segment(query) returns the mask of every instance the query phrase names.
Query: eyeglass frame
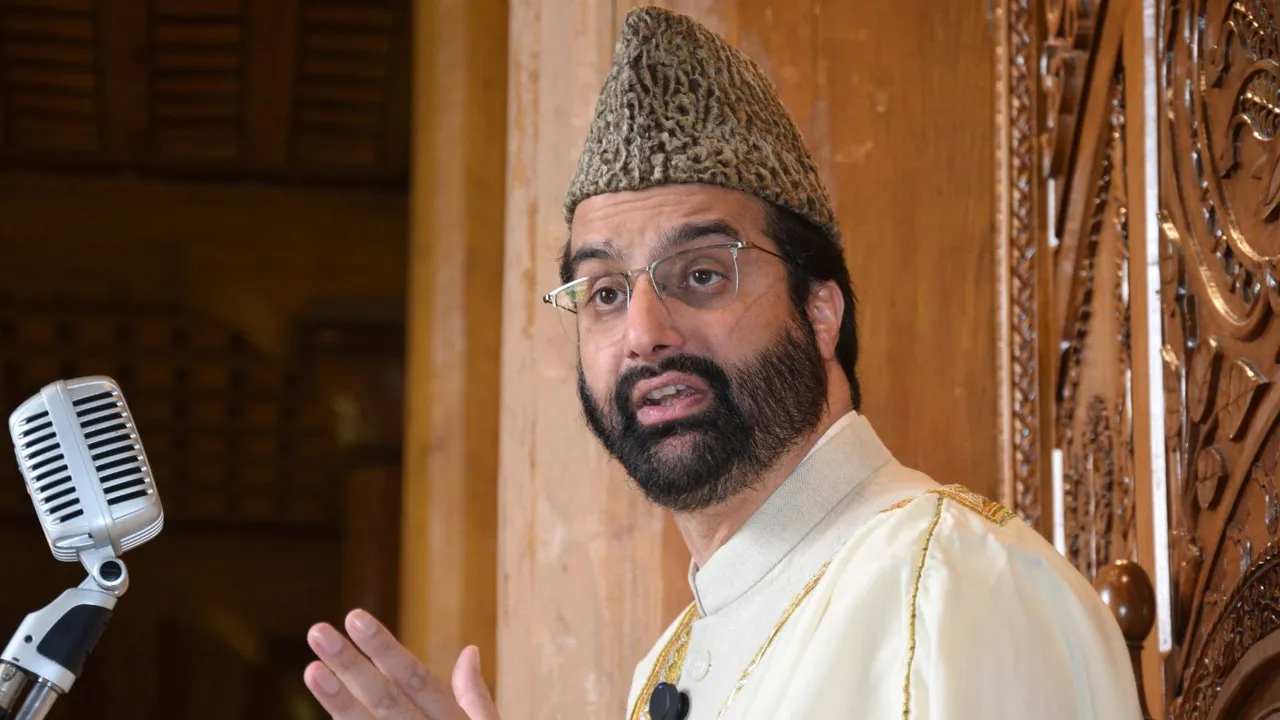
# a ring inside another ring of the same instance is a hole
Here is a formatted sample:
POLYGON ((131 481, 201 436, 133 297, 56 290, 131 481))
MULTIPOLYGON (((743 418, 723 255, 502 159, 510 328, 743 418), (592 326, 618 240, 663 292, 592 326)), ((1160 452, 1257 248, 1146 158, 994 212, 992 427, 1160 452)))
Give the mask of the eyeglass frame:
MULTIPOLYGON (((758 250, 779 259, 789 266, 790 262, 780 254, 750 241, 735 240, 690 248, 682 248, 667 254, 643 266, 624 271, 583 276, 562 285, 543 295, 543 302, 551 305, 558 310, 578 314, 577 310, 561 306, 555 302, 555 297, 572 286, 598 278, 614 276, 623 276, 627 288, 626 301, 629 310, 633 291, 632 277, 642 273, 647 274, 659 298, 665 303, 664 293, 653 279, 653 269, 660 264, 680 254, 710 249, 727 248, 734 251, 735 271, 737 267, 738 252, 742 250, 758 250)), ((740 272, 735 279, 735 285, 740 287, 740 272)), ((739 289, 735 287, 735 296, 739 289)))

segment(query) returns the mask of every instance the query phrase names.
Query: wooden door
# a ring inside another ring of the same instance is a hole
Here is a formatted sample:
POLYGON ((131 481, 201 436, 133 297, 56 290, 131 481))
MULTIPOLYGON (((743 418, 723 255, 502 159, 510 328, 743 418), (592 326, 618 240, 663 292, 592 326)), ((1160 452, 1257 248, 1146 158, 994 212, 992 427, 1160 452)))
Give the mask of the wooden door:
POLYGON ((1280 251, 1280 149, 1272 146, 1280 125, 1280 43, 1275 22, 1280 3, 1250 0, 1007 0, 994 8, 998 98, 999 290, 1006 499, 1039 528, 1087 576, 1096 580, 1118 561, 1136 561, 1155 590, 1145 603, 1155 625, 1121 621, 1140 644, 1142 682, 1151 716, 1174 718, 1270 718, 1280 712, 1280 570, 1280 495, 1277 491, 1280 397, 1274 389, 1280 352, 1280 279, 1274 264, 1280 251))

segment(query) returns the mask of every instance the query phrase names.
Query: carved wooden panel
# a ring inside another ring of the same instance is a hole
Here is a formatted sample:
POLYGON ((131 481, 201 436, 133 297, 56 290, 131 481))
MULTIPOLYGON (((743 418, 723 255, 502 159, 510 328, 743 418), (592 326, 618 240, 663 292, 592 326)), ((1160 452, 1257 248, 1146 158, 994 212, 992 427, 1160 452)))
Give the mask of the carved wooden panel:
POLYGON ((1117 558, 1137 559, 1133 470, 1134 460, 1131 379, 1132 375, 1129 288, 1130 249, 1125 146, 1125 77, 1122 66, 1115 66, 1105 100, 1096 177, 1086 204, 1088 219, 1077 242, 1060 245, 1077 251, 1067 279, 1070 295, 1055 411, 1057 446, 1063 453, 1061 529, 1068 558, 1091 580, 1101 568, 1117 558))
POLYGON ((99 125, 102 118, 99 80, 101 61, 93 0, 67 0, 57 3, 34 0, 15 0, 0 4, 0 46, 3 71, 0 75, 0 147, 20 153, 58 155, 95 152, 102 142, 99 125))
POLYGON ((1084 99, 1090 59, 1097 39, 1097 24, 1107 0, 1043 0, 1044 40, 1040 45, 1041 71, 1039 78, 1044 100, 1043 126, 1040 131, 1040 141, 1043 154, 1041 165, 1046 177, 1064 181, 1049 189, 1060 207, 1066 193, 1076 155, 1074 151, 1078 143, 1080 113, 1084 99))
POLYGON ((8 164, 280 179, 299 179, 403 185, 407 180, 409 109, 409 0, 8 0, 0 4, 0 161, 8 164))
POLYGON ((197 4, 186 0, 155 0, 150 9, 149 48, 149 101, 147 109, 154 154, 172 162, 212 160, 233 161, 244 152, 244 140, 241 129, 245 118, 245 74, 248 64, 245 14, 241 0, 206 0, 197 4))
POLYGON ((306 167, 332 165, 365 166, 378 163, 390 94, 394 89, 393 67, 406 56, 403 48, 396 47, 396 27, 406 19, 389 0, 344 5, 320 0, 301 0, 298 37, 302 40, 296 52, 297 72, 293 118, 292 161, 306 167))
MULTIPOLYGON (((1275 431, 1280 399, 1275 391, 1280 324, 1274 317, 1280 303, 1276 259, 1280 254, 1280 228, 1275 223, 1280 202, 1275 137, 1280 125, 1280 55, 1274 2, 1205 0, 1164 4, 1163 24, 1161 202, 1165 246, 1161 263, 1165 327, 1167 428, 1171 442, 1171 520, 1175 588, 1176 678, 1174 714, 1186 718, 1237 717, 1249 695, 1267 687, 1239 686, 1237 673, 1252 672, 1241 660, 1280 625, 1280 604, 1273 575, 1280 522, 1276 476, 1280 439, 1275 431)), ((1274 669, 1261 685, 1280 689, 1274 669)))
MULTIPOLYGON (((1030 482, 1038 498, 1018 490, 1007 495, 1025 517, 1054 516, 1041 530, 1054 536, 1071 562, 1090 578, 1116 558, 1136 559, 1157 582, 1163 634, 1148 639, 1142 677, 1149 685, 1153 716, 1177 719, 1280 717, 1280 538, 1280 396, 1273 387, 1280 376, 1280 272, 1280 32, 1276 26, 1280 3, 1261 0, 1046 0, 1031 44, 1040 60, 1025 79, 1010 73, 1009 97, 1018 96, 1018 81, 1044 105, 1035 119, 1041 154, 1035 161, 1043 170, 1028 192, 1006 194, 1005 214, 1033 213, 1038 220, 1026 242, 1042 265, 1034 277, 1038 371, 1055 379, 1051 402, 1041 404, 1038 427, 1054 444, 1037 447, 1036 468, 1055 450, 1061 453, 1060 477, 1030 482), (1158 270, 1158 290, 1153 298, 1137 280, 1158 270), (1137 300, 1154 300, 1160 317, 1139 315, 1137 300), (1158 349, 1148 353, 1149 364, 1139 362, 1140 347, 1158 349), (1017 205, 1024 197, 1044 199, 1040 204, 1017 205)), ((1016 12, 1000 19, 1004 52, 1016 52, 1016 12)), ((1018 284, 1001 289, 1017 307, 1018 284)), ((1015 433, 1007 437, 1014 453, 1025 441, 1015 433)), ((1002 374, 1004 382, 1017 383, 1017 370, 1002 374)), ((998 9, 1016 9, 1017 0, 1006 0, 998 9)), ((1011 353, 1025 352, 1013 335, 1011 353)))
POLYGON ((1040 193, 1037 144, 1036 36, 1036 0, 1004 0, 993 7, 999 36, 996 49, 997 251, 997 329, 1002 463, 1003 475, 1001 482, 1003 500, 1031 524, 1039 523, 1044 475, 1041 437, 1042 393, 1045 379, 1037 339, 1042 315, 1036 277, 1042 264, 1039 232, 1040 193))
POLYGON ((1127 3, 1083 0, 1050 0, 1032 4, 1011 0, 997 9, 1006 13, 1000 53, 1010 54, 1006 110, 1009 176, 1000 178, 1008 203, 1003 212, 1021 220, 1010 225, 1006 261, 1009 265, 1008 305, 1014 330, 1009 337, 1011 362, 1002 379, 1012 387, 1007 441, 1014 459, 1005 495, 1024 519, 1038 525, 1089 579, 1114 558, 1137 558, 1130 298, 1129 160, 1126 150, 1126 87, 1119 32, 1127 3), (1022 104, 1039 100, 1041 111, 1023 111, 1022 104), (1061 464, 1050 462, 1059 453, 1061 464))

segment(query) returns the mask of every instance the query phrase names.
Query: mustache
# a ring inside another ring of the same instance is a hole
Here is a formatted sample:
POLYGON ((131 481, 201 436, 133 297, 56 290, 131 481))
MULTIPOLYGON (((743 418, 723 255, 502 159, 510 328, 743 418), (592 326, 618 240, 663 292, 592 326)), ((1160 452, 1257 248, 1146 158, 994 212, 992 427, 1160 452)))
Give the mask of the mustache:
POLYGON ((664 359, 655 365, 637 366, 623 373, 615 387, 613 395, 614 408, 620 415, 629 416, 634 410, 631 406, 631 398, 637 384, 645 380, 653 378, 669 372, 678 372, 698 377, 707 383, 714 397, 730 388, 730 379, 726 371, 709 358, 686 354, 679 354, 664 359))

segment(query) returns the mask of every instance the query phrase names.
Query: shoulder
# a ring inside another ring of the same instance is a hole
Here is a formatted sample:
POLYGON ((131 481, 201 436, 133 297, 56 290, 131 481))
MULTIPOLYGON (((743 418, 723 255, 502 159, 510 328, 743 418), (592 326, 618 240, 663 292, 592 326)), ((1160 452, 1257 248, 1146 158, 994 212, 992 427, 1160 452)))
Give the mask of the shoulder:
POLYGON ((951 593, 986 593, 998 586, 1009 589, 1041 587, 1067 591, 1089 605, 1091 610, 1109 613, 1085 577, 1073 566, 1038 532, 1007 507, 961 485, 946 485, 930 490, 885 508, 878 514, 880 541, 891 548, 890 554, 896 558, 913 557, 917 559, 919 582, 928 582, 951 593))
POLYGON ((1056 571, 1071 572, 1071 579, 1083 579, 1043 536, 1029 526, 1013 511, 1001 504, 963 486, 954 484, 933 488, 879 510, 875 531, 882 535, 881 540, 901 552, 918 551, 927 553, 927 560, 937 557, 968 564, 1004 564, 1024 559, 1050 563, 1056 571), (950 557, 955 553, 961 553, 962 557, 950 557))
POLYGON ((963 637, 985 642, 1000 638, 1013 647, 1059 640, 1065 632, 1072 642, 1112 655, 1125 649, 1117 622, 1089 581, 1039 533, 1008 508, 963 487, 948 484, 883 509, 860 537, 843 548, 831 565, 838 570, 836 594, 853 599, 870 591, 896 598, 906 620, 930 618, 917 629, 921 635, 963 637))
POLYGON ((1128 653, 1116 621, 1086 578, 1037 532, 1008 508, 962 487, 953 485, 933 489, 883 509, 861 537, 844 548, 832 564, 839 567, 827 620, 852 633, 866 635, 865 621, 872 609, 885 630, 878 630, 877 641, 902 649, 895 659, 906 704, 922 717, 946 717, 949 710, 980 707, 984 699, 999 695, 1007 702, 1000 717, 1130 717, 1137 700, 1128 653), (1046 701, 1060 714, 1042 715, 1046 701))

